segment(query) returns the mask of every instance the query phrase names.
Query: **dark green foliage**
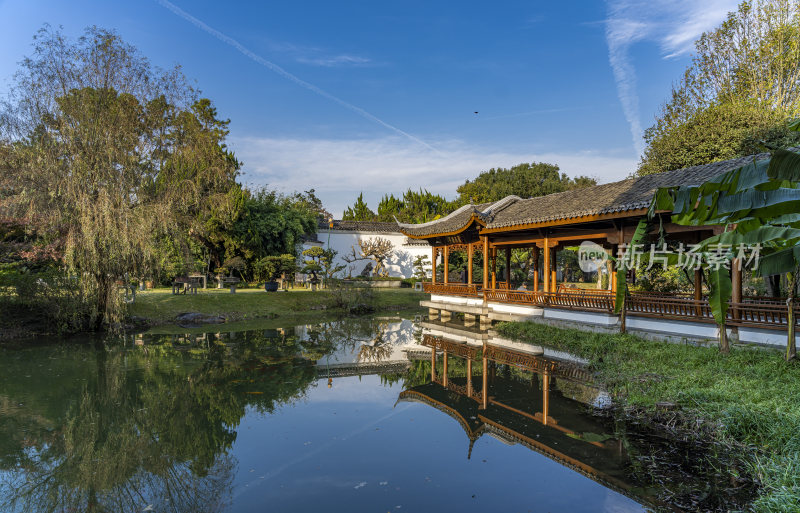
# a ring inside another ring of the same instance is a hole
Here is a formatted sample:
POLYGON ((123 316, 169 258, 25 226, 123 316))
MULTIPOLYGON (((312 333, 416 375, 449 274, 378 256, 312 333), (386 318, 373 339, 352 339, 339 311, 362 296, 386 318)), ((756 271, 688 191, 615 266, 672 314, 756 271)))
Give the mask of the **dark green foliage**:
POLYGON ((353 206, 346 209, 342 217, 343 220, 356 221, 374 221, 377 219, 375 213, 369 209, 366 203, 363 199, 363 192, 361 192, 353 206))
POLYGON ((680 82, 673 89, 654 125, 645 132, 646 148, 637 172, 642 175, 708 163, 758 153, 766 146, 772 148, 793 146, 800 143, 800 135, 788 126, 788 121, 800 113, 800 90, 796 87, 800 77, 800 8, 795 0, 757 0, 742 2, 717 29, 704 33, 695 43, 696 53, 680 82))
POLYGON ((459 195, 456 201, 458 205, 473 203, 481 203, 497 201, 509 195, 516 195, 523 198, 536 197, 568 190, 596 185, 596 180, 585 176, 580 176, 573 179, 560 172, 557 165, 542 163, 523 163, 509 168, 493 168, 488 171, 480 173, 478 177, 471 181, 467 181, 456 189, 459 195))

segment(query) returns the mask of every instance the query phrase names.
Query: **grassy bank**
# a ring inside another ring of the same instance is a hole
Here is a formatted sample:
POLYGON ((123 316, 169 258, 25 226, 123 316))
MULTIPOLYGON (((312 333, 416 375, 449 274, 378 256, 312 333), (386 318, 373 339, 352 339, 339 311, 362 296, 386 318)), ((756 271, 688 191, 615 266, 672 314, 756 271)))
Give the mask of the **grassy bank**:
MULTIPOLYGON (((179 313, 196 312, 209 315, 220 315, 231 321, 264 318, 285 318, 289 320, 294 317, 307 316, 310 311, 321 310, 346 314, 345 310, 337 305, 337 299, 331 291, 324 290, 312 292, 306 289, 297 289, 285 292, 266 292, 262 289, 244 289, 232 294, 226 289, 212 289, 200 290, 197 295, 173 295, 170 289, 160 289, 137 293, 136 301, 130 308, 130 315, 146 319, 151 324, 162 324, 172 322, 179 313)), ((423 295, 410 289, 373 289, 369 303, 376 312, 395 312, 419 309, 419 303, 423 295)))
POLYGON ((565 350, 589 360, 592 369, 620 406, 637 409, 642 413, 656 413, 658 402, 676 403, 678 417, 701 428, 707 436, 732 446, 762 485, 761 493, 752 508, 757 511, 800 511, 800 363, 786 363, 780 351, 751 348, 734 348, 729 355, 720 354, 716 348, 648 341, 632 335, 590 333, 529 322, 500 324, 498 332, 506 337, 565 350))

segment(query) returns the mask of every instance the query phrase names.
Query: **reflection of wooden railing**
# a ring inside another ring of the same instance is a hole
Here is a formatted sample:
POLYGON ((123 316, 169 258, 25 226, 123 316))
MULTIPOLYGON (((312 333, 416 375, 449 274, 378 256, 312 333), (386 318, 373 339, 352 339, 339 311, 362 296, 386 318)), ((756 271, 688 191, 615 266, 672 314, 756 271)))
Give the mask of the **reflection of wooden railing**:
POLYGON ((473 297, 477 296, 481 286, 474 284, 452 283, 436 283, 426 282, 422 284, 424 293, 460 296, 473 297))

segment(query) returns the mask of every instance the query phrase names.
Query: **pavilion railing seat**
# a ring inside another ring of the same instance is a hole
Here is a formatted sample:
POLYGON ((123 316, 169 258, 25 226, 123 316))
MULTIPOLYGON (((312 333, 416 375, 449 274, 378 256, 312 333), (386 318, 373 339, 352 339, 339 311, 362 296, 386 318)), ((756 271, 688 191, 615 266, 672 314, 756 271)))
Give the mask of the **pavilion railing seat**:
MULTIPOLYGON (((554 293, 494 288, 483 290, 479 285, 456 283, 426 283, 422 286, 426 292, 435 294, 482 298, 486 301, 604 313, 612 313, 615 305, 615 296, 608 290, 564 288, 554 293)), ((696 300, 691 294, 677 293, 664 293, 645 291, 632 291, 628 296, 625 304, 626 314, 636 316, 709 323, 715 322, 707 297, 696 300)), ((726 324, 732 326, 755 327, 767 329, 785 329, 788 317, 786 300, 782 298, 747 296, 740 302, 731 302, 728 309, 726 324)), ((794 306, 795 318, 800 314, 800 306, 794 306)))

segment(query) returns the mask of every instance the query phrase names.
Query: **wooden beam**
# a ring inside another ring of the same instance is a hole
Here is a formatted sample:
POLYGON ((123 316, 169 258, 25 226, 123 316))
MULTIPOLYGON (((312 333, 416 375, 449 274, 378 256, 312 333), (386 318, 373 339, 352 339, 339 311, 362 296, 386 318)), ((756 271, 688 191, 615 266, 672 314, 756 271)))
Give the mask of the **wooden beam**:
POLYGON ((483 290, 488 289, 489 283, 489 258, 488 237, 482 237, 484 243, 483 246, 483 290))
POLYGON ((434 245, 432 248, 432 283, 436 284, 437 280, 436 275, 437 270, 437 266, 436 262, 437 258, 437 249, 434 245))
POLYGON ((448 384, 448 353, 447 351, 443 351, 443 376, 442 378, 443 384, 446 388, 448 384))
POLYGON ((435 347, 431 347, 431 382, 435 381, 436 377, 436 372, 435 368, 436 360, 436 351, 435 347))
POLYGON ((492 290, 496 288, 497 261, 497 248, 493 246, 491 249, 491 265, 492 269, 491 274, 491 282, 492 290))
MULTIPOLYGON (((740 258, 734 258, 731 262, 731 282, 732 286, 731 303, 741 303, 742 299, 742 262, 740 258)), ((735 305, 732 309, 732 316, 734 320, 738 320, 740 316, 739 308, 735 305)))
POLYGON ((468 251, 468 258, 467 279, 467 283, 472 284, 473 282, 473 260, 474 248, 472 244, 469 243, 467 253, 468 251))
POLYGON ((505 252, 505 280, 510 286, 511 280, 511 276, 510 272, 511 266, 511 249, 506 247, 505 252))
POLYGON ((549 241, 547 237, 545 237, 544 250, 544 260, 543 264, 544 280, 544 292, 550 292, 550 287, 551 271, 550 273, 551 261, 550 263, 551 252, 549 248, 549 241))
POLYGON ((472 396, 472 359, 467 357, 467 385, 466 383, 467 389, 467 396, 471 398, 472 396))
MULTIPOLYGON (((485 410, 488 406, 488 359, 484 356, 482 360, 482 400, 481 409, 485 410)), ((485 343, 484 344, 484 355, 486 350, 485 343)))
POLYGON ((445 284, 449 283, 449 246, 445 244, 443 254, 443 271, 444 275, 443 282, 445 284))

